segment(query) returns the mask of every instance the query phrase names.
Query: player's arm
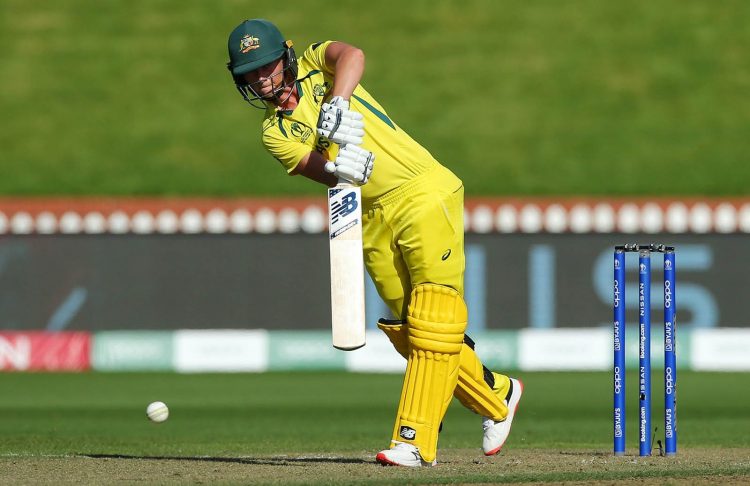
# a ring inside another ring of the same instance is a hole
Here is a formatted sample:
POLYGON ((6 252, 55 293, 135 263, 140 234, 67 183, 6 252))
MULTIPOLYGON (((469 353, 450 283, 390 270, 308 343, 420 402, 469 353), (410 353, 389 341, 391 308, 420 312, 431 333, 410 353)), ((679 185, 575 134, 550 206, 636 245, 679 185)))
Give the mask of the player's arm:
POLYGON ((324 168, 328 160, 322 155, 316 151, 312 151, 303 157, 295 168, 291 172, 292 175, 301 175, 320 183, 333 188, 337 183, 338 179, 334 174, 327 172, 324 168))
POLYGON ((325 53, 325 60, 327 67, 333 71, 334 77, 333 86, 331 92, 331 97, 340 96, 346 100, 349 100, 354 90, 359 83, 364 72, 365 64, 365 56, 362 50, 351 45, 342 42, 334 41, 327 46, 325 53))
POLYGON ((321 110, 317 126, 318 134, 325 137, 338 144, 348 144, 361 145, 364 134, 364 125, 362 114, 350 110, 349 100, 358 84, 364 71, 365 61, 364 53, 359 49, 348 44, 334 41, 327 45, 324 55, 325 68, 333 74, 333 85, 329 94, 329 100, 321 106, 321 110))

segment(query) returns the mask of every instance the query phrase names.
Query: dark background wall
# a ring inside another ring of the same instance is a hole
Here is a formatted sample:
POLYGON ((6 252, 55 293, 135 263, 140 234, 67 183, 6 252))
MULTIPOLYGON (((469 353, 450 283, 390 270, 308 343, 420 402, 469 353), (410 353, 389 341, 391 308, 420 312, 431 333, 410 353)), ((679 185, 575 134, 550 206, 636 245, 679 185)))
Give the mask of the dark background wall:
MULTIPOLYGON (((327 329, 330 323, 328 248, 326 234, 301 234, 287 235, 47 235, 6 236, 0 239, 0 329, 133 329, 224 328, 327 329)), ((660 235, 468 235, 467 240, 466 294, 473 328, 567 327, 608 325, 611 319, 612 244, 630 241, 660 241, 660 235)), ((743 257, 748 241, 745 235, 667 235, 664 242, 677 246, 677 301, 680 324, 694 326, 748 326, 743 300, 750 287, 750 263, 743 257)), ((635 311, 636 254, 628 254, 628 307, 635 311)), ((372 324, 386 312, 372 288, 368 286, 368 320, 372 324)), ((661 255, 653 255, 655 312, 660 305, 661 255)), ((628 318, 635 323, 634 312, 628 318)))

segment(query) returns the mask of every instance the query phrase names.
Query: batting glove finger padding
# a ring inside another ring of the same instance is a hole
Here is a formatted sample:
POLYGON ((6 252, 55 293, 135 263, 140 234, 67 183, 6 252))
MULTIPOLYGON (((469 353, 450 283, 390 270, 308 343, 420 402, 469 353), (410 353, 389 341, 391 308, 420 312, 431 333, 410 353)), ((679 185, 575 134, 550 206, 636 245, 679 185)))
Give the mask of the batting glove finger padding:
POLYGON ((319 135, 323 136, 336 143, 343 144, 361 144, 364 133, 364 126, 363 117, 360 113, 349 110, 349 102, 340 97, 333 97, 330 102, 322 104, 317 126, 317 131, 319 135))
POLYGON ((357 122, 358 126, 352 125, 348 125, 341 123, 337 125, 332 122, 322 121, 324 122, 318 124, 321 128, 317 130, 319 135, 323 136, 336 143, 343 144, 351 144, 358 145, 362 143, 365 131, 361 128, 364 126, 362 122, 357 122))
POLYGON ((339 152, 335 162, 327 162, 324 167, 325 171, 331 173, 348 182, 361 185, 368 181, 373 169, 375 156, 373 153, 353 145, 344 145, 339 152))

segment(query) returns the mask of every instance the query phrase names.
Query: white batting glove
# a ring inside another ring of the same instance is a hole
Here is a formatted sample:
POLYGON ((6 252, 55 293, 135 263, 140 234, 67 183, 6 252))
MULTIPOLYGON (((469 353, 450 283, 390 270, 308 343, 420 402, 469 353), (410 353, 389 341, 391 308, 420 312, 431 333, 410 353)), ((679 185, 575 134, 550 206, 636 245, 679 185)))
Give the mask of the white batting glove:
POLYGON ((323 136, 336 143, 341 144, 351 144, 358 145, 362 143, 362 138, 364 135, 364 126, 363 117, 360 113, 349 110, 349 101, 339 96, 335 96, 327 103, 322 104, 317 125, 317 131, 319 135, 323 136))
POLYGON ((336 158, 335 162, 328 161, 324 166, 324 170, 335 175, 339 178, 356 185, 363 185, 368 181, 373 169, 375 156, 373 153, 353 145, 348 144, 341 147, 336 158))

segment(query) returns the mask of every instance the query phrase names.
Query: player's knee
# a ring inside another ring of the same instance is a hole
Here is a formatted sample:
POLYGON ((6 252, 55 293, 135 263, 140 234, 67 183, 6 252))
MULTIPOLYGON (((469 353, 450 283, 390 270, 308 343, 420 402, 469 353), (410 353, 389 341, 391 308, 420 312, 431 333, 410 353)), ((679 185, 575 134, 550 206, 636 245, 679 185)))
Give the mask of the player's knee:
POLYGON ((416 285, 412 291, 408 309, 409 337, 411 344, 421 349, 441 348, 434 351, 455 353, 459 352, 463 341, 468 319, 468 311, 465 303, 460 293, 451 287, 429 283, 416 285), (438 347, 438 343, 444 344, 438 347))
POLYGON ((409 320, 415 320, 427 323, 443 324, 466 323, 468 319, 468 311, 465 303, 460 293, 451 287, 429 283, 416 285, 411 293, 408 309, 409 320))

